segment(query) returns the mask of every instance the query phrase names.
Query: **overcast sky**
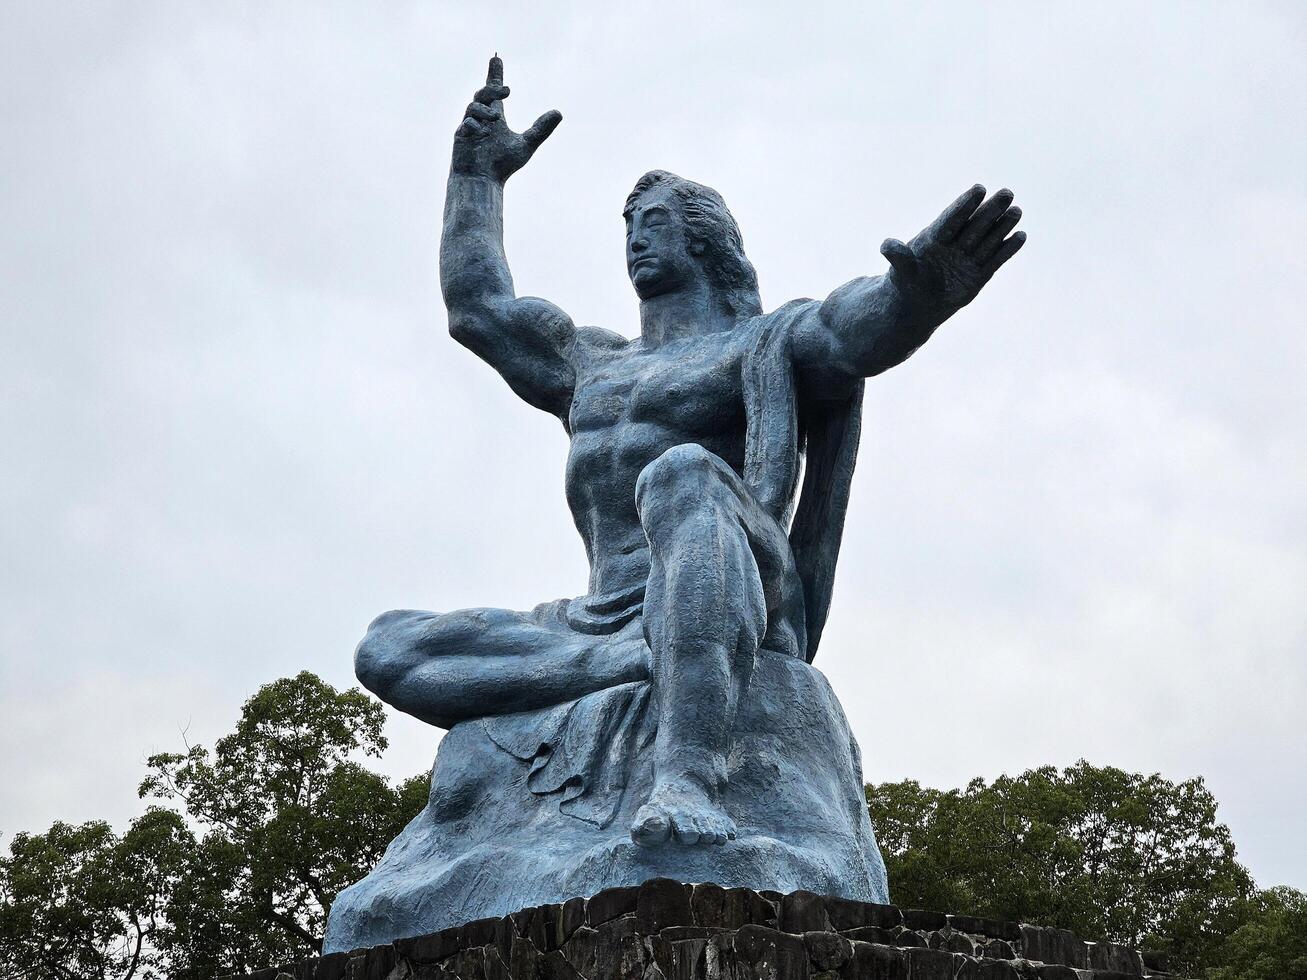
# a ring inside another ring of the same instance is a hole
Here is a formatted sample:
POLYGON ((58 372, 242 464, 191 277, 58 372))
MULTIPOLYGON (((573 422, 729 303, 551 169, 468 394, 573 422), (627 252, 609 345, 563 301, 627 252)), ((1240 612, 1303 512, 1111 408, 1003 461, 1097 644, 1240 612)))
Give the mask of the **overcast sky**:
MULTIPOLYGON (((514 125, 556 106, 566 119, 508 192, 507 245, 519 291, 549 297, 581 322, 636 333, 637 303, 623 272, 621 203, 642 171, 665 167, 720 189, 739 220, 769 308, 884 269, 880 240, 911 235, 973 181, 1014 188, 1030 238, 1024 251, 914 359, 869 384, 861 455, 831 617, 818 661, 846 705, 871 781, 911 777, 937 787, 1080 759, 1180 779, 1204 775, 1258 883, 1307 886, 1307 397, 1307 189, 1307 15, 1300 4, 593 4, 230 4, 8 2, 0 23, 0 833, 44 829, 52 820, 131 819, 145 755, 224 735, 257 685, 308 667, 339 686, 353 683, 351 651, 372 616, 394 607, 528 606, 585 591, 585 557, 563 502, 564 432, 448 338, 435 261, 450 137, 494 50, 504 56, 514 125)), ((404 776, 429 766, 438 732, 395 715, 385 771, 404 776)))

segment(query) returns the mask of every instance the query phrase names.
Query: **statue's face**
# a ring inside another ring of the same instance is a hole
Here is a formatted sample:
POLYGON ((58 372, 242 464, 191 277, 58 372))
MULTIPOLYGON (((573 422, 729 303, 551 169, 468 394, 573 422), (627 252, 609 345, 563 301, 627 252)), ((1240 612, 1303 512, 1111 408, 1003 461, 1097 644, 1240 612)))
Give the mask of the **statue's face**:
POLYGON ((681 289, 702 274, 702 267, 688 240, 679 202, 674 193, 665 187, 655 186, 642 195, 627 219, 626 254, 628 273, 638 296, 643 300, 681 289))

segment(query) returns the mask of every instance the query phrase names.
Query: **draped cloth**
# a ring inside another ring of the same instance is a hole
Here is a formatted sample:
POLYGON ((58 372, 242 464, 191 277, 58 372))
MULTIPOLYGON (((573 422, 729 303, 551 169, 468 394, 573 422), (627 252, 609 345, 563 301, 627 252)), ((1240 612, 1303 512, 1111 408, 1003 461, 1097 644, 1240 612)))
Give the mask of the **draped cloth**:
MULTIPOLYGON (((813 662, 828 611, 859 440, 864 383, 859 381, 851 394, 831 400, 799 397, 789 345, 796 324, 804 315, 816 315, 815 300, 796 300, 769 314, 755 317, 737 327, 755 334, 742 374, 747 423, 744 481, 763 508, 788 530, 804 598, 805 624, 795 624, 800 637, 806 624, 805 660, 813 662), (796 507, 791 511, 801 473, 803 480, 796 507)), ((538 797, 557 793, 561 812, 603 828, 615 817, 633 769, 657 733, 651 681, 637 681, 594 692, 562 705, 482 719, 486 733, 495 744, 528 765, 527 788, 538 797)), ((621 595, 584 597, 541 605, 534 614, 590 635, 615 634, 639 616, 643 608, 643 587, 621 595)))
POLYGON ((813 662, 828 613, 860 436, 864 382, 859 380, 850 394, 830 400, 799 397, 789 345, 797 322, 803 317, 817 315, 816 300, 795 300, 772 313, 755 318, 757 337, 743 370, 747 421, 744 480, 762 506, 784 526, 789 521, 789 539, 804 592, 807 637, 806 661, 813 662), (801 468, 804 482, 792 520, 789 512, 801 468))

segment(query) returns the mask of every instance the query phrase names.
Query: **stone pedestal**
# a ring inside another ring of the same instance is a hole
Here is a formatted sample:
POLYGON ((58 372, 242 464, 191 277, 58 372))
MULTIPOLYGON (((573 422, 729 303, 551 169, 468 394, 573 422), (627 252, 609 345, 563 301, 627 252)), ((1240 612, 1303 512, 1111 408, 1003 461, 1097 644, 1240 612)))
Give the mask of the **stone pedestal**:
POLYGON ((253 974, 247 980, 564 980, 853 980, 1112 980, 1161 975, 1148 968, 1140 952, 1113 944, 1082 942, 1068 931, 825 897, 802 891, 786 894, 655 879, 640 886, 609 889, 590 897, 536 907, 366 949, 337 953, 253 974))

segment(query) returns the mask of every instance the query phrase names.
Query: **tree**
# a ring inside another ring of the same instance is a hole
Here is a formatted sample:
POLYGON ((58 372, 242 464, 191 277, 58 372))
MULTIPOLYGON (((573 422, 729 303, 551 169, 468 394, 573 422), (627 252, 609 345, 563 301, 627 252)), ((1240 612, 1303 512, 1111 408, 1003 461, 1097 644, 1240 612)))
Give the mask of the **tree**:
POLYGON ((94 821, 75 826, 56 822, 45 834, 17 834, 11 843, 9 856, 0 860, 0 968, 4 976, 43 977, 72 980, 94 977, 103 980, 129 980, 159 976, 159 935, 166 927, 165 913, 178 881, 184 876, 195 840, 177 813, 152 807, 119 839, 104 822, 94 821))
POLYGON ((1307 894, 1290 888, 1280 887, 1261 892, 1255 900, 1246 921, 1230 936, 1216 955, 1218 966, 1208 973, 1209 980, 1307 980, 1307 894))
POLYGON ((212 753, 198 744, 183 752, 155 755, 146 762, 152 773, 140 786, 141 795, 177 801, 204 833, 194 848, 188 872, 174 890, 167 933, 159 937, 169 956, 173 977, 210 977, 219 972, 252 968, 318 953, 330 904, 342 888, 364 876, 398 832, 425 804, 429 779, 424 774, 394 786, 349 757, 353 755, 378 756, 386 747, 382 704, 354 689, 340 692, 308 671, 264 686, 245 704, 235 731, 218 741, 212 753))
POLYGON ((1168 951, 1175 968, 1193 974, 1212 960, 1219 945, 1241 922, 1254 891, 1250 876, 1237 861, 1228 827, 1216 821, 1216 802, 1198 777, 1181 783, 1081 762, 1064 770, 1045 767, 990 782, 976 778, 965 789, 945 792, 922 787, 913 781, 866 787, 871 817, 885 851, 893 897, 896 903, 1069 928, 1085 939, 1107 940, 1168 951))

